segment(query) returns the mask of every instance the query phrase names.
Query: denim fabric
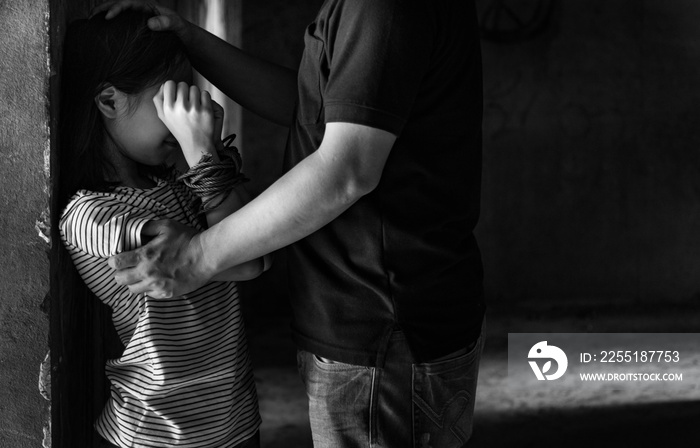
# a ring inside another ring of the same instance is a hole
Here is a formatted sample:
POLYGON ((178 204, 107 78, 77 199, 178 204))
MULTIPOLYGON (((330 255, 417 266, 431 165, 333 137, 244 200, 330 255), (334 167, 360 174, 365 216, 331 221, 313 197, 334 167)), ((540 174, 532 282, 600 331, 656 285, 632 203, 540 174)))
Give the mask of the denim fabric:
POLYGON ((472 434, 474 410, 479 363, 484 340, 480 338, 472 350, 455 358, 432 363, 417 364, 413 366, 413 411, 414 447, 419 448, 457 448, 465 446, 472 434))
POLYGON ((436 362, 415 364, 403 334, 395 331, 389 342, 383 368, 352 365, 328 360, 305 351, 297 352, 298 365, 309 399, 309 412, 314 448, 362 448, 377 447, 454 448, 464 447, 471 435, 478 368, 482 347, 481 337, 466 353, 436 362))

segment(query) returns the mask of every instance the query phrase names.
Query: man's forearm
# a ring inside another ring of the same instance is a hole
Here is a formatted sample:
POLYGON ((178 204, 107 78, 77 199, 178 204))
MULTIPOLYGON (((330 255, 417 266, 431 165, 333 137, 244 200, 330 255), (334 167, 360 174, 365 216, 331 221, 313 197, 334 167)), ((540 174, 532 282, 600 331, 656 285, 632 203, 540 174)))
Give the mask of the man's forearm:
POLYGON ((321 147, 297 165, 251 202, 213 227, 195 237, 199 248, 198 253, 205 254, 198 264, 207 279, 229 267, 277 250, 304 238, 333 220, 360 198, 374 189, 378 183, 395 137, 389 133, 355 125, 329 123, 321 147))
POLYGON ((317 230, 338 216, 362 195, 349 195, 338 193, 341 188, 337 182, 327 175, 318 176, 323 164, 316 155, 311 155, 248 204, 213 227, 199 235, 199 241, 206 256, 204 262, 206 271, 210 274, 216 274, 230 267, 275 251, 299 240, 317 230))
POLYGON ((296 71, 250 55, 197 26, 190 24, 184 41, 192 66, 224 93, 245 108, 275 123, 285 126, 290 126, 297 95, 296 71))

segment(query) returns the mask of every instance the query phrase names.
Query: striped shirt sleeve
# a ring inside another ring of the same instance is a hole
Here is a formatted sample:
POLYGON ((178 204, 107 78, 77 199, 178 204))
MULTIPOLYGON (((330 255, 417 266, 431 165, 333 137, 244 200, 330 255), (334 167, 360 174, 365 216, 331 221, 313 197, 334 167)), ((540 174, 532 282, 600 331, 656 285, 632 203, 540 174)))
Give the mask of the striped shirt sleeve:
POLYGON ((113 197, 93 194, 87 195, 78 194, 69 204, 64 212, 60 221, 60 230, 66 243, 81 252, 95 257, 106 258, 124 251, 129 251, 141 246, 141 230, 147 222, 156 218, 153 212, 135 207, 120 201, 113 197))

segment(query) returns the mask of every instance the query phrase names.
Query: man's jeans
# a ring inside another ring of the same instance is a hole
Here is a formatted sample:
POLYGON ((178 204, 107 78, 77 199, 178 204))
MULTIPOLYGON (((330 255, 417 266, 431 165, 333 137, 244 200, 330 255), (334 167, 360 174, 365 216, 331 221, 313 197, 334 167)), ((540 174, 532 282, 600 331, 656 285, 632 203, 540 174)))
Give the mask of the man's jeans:
POLYGON ((315 448, 380 447, 406 447, 457 448, 464 447, 471 436, 479 362, 483 345, 482 337, 465 353, 430 363, 414 364, 404 334, 398 331, 391 336, 383 368, 359 366, 327 360, 305 351, 299 351, 297 355, 299 370, 307 390, 311 426, 315 448))

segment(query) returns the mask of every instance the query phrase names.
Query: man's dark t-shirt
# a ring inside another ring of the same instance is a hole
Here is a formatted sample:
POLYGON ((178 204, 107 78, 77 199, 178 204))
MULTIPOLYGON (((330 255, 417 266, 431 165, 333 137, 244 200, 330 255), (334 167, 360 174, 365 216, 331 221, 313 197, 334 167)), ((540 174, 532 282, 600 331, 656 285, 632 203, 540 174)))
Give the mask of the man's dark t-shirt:
POLYGON ((481 257, 472 232, 479 215, 481 157, 482 84, 480 47, 474 4, 468 0, 326 0, 314 22, 306 30, 305 49, 299 71, 299 99, 285 157, 286 170, 319 148, 327 122, 348 122, 382 129, 397 136, 377 188, 327 225, 288 249, 294 339, 300 348, 341 362, 372 366, 381 365, 387 340, 394 328, 403 330, 418 363, 462 349, 479 336, 484 312, 481 257))

